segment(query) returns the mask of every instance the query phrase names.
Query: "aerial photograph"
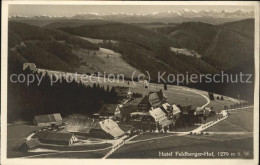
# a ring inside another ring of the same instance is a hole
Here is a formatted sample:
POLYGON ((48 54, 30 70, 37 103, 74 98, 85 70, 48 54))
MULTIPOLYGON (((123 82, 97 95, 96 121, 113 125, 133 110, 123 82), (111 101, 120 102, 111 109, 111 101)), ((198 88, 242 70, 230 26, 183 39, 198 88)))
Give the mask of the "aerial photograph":
POLYGON ((8 43, 7 98, 7 147, 6 154, 8 159, 54 159, 193 159, 254 159, 254 95, 255 75, 260 73, 255 73, 255 7, 248 5, 156 5, 102 5, 88 4, 84 5, 20 4, 8 4, 8 43))

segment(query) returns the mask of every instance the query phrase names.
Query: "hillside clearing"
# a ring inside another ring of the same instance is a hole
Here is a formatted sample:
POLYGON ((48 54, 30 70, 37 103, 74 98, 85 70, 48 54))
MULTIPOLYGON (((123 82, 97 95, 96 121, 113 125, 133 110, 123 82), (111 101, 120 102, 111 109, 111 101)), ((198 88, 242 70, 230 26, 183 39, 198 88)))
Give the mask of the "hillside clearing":
POLYGON ((196 52, 193 50, 189 50, 185 48, 178 48, 170 47, 171 51, 178 54, 178 55, 182 55, 189 56, 196 58, 201 58, 201 55, 196 52))
POLYGON ((85 37, 77 36, 75 36, 80 38, 86 40, 93 43, 97 44, 105 42, 110 42, 114 44, 118 42, 114 40, 109 40, 97 39, 85 37))
POLYGON ((132 77, 132 75, 135 71, 137 75, 142 73, 135 68, 131 66, 122 59, 122 55, 111 50, 103 48, 98 49, 100 50, 94 51, 96 50, 78 49, 73 49, 73 53, 77 55, 80 59, 80 65, 77 69, 78 72, 83 73, 93 73, 97 72, 109 74, 113 74, 117 75, 118 74, 122 74, 126 77, 132 77))

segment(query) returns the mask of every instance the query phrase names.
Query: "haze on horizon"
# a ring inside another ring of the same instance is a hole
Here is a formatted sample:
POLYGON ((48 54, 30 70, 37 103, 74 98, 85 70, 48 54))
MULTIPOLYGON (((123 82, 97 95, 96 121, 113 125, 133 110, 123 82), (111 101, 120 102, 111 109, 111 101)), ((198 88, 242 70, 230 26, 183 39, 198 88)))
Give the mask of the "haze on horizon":
POLYGON ((185 9, 198 11, 207 10, 212 11, 210 10, 221 11, 223 10, 228 11, 235 11, 239 10, 246 11, 254 11, 254 6, 225 6, 221 5, 217 6, 212 6, 206 5, 200 6, 192 5, 194 6, 188 5, 170 5, 172 6, 166 5, 111 5, 58 5, 60 6, 54 5, 9 5, 9 16, 16 15, 25 15, 29 17, 41 15, 62 16, 67 16, 69 17, 77 14, 88 13, 110 14, 115 13, 122 13, 145 14, 149 14, 157 12, 176 11, 180 11, 185 9))

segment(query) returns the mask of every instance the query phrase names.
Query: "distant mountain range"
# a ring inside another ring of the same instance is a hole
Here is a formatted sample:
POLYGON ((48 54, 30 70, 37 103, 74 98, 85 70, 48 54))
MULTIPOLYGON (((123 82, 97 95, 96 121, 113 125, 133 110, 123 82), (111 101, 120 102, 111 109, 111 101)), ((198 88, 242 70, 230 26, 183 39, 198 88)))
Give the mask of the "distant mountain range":
POLYGON ((202 10, 200 11, 185 9, 178 11, 173 11, 157 12, 146 14, 121 13, 102 14, 98 13, 79 13, 75 15, 70 17, 64 16, 60 16, 42 15, 30 17, 23 15, 17 15, 9 16, 9 19, 16 20, 23 19, 21 20, 28 19, 35 19, 39 20, 40 19, 45 20, 52 19, 56 20, 57 19, 79 19, 83 20, 94 19, 100 19, 107 20, 124 22, 129 23, 138 23, 143 22, 141 23, 158 22, 156 21, 171 23, 179 23, 193 21, 199 21, 207 23, 216 24, 245 19, 254 17, 254 11, 245 11, 241 10, 233 11, 232 12, 223 10, 222 11, 212 10, 202 10))
POLYGON ((228 12, 224 10, 220 11, 212 10, 204 10, 200 11, 185 9, 178 11, 153 12, 155 13, 146 14, 142 14, 122 13, 105 14, 91 13, 83 13, 73 16, 73 18, 88 18, 88 16, 91 16, 97 18, 97 17, 101 18, 112 17, 137 17, 135 16, 142 17, 155 17, 153 18, 160 17, 158 18, 165 17, 180 17, 180 16, 184 17, 188 17, 192 18, 197 17, 207 17, 226 18, 238 18, 236 17, 243 18, 251 18, 254 16, 254 12, 252 11, 245 11, 239 10, 232 12, 228 12))

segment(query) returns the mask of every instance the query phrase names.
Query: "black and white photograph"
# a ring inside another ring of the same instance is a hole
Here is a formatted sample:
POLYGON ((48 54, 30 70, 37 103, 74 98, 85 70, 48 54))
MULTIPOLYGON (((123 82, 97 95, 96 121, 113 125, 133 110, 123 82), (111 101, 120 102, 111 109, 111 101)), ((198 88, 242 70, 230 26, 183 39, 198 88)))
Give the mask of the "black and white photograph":
POLYGON ((28 160, 39 162, 44 161, 51 165, 62 160, 66 165, 70 160, 81 161, 108 159, 117 160, 136 160, 160 159, 169 162, 206 160, 214 162, 218 160, 229 161, 231 165, 242 161, 247 164, 258 164, 259 104, 259 2, 206 3, 198 2, 187 3, 165 2, 83 2, 67 1, 63 2, 37 1, 22 3, 22 1, 7 1, 3 3, 2 20, 1 86, 1 164, 24 164, 28 160))

